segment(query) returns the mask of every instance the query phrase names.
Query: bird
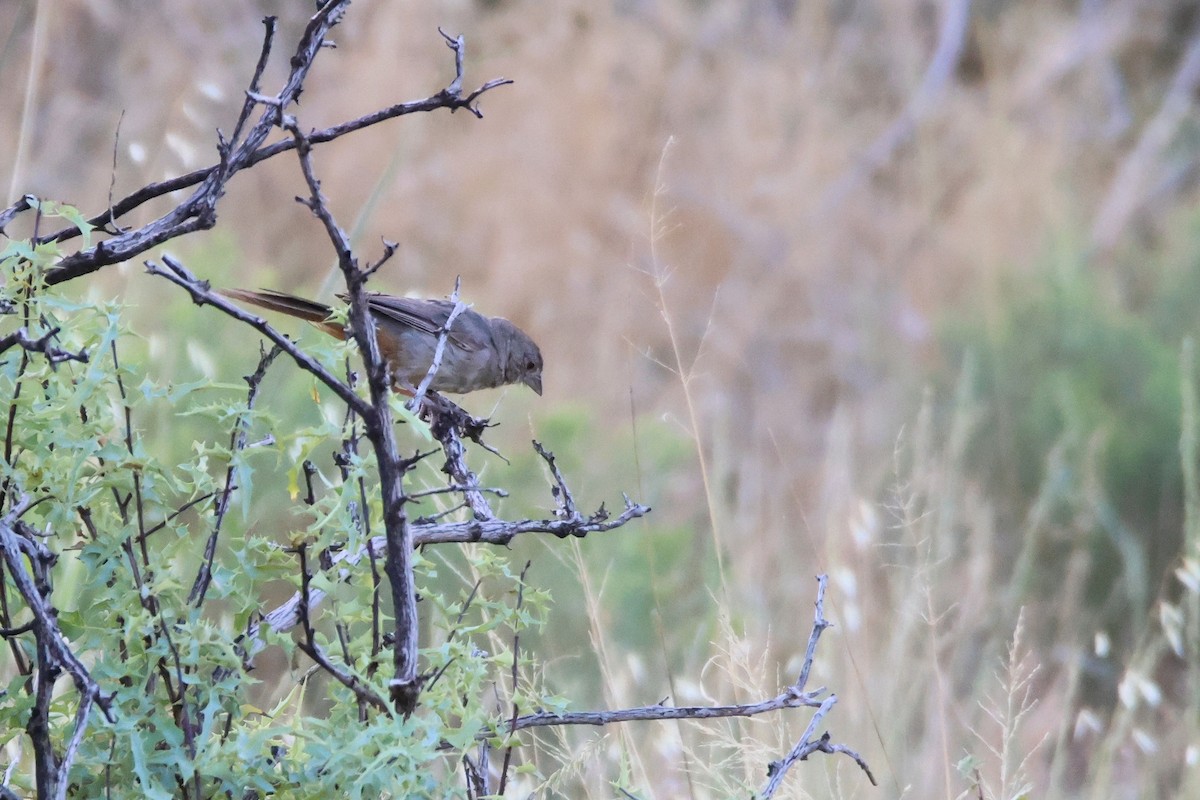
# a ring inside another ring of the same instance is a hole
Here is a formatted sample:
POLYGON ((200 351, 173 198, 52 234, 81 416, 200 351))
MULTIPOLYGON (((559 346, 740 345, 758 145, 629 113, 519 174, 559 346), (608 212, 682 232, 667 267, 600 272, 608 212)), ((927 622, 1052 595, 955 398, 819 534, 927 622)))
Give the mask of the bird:
MULTIPOLYGON (((524 384, 540 396, 542 392, 543 357, 539 348, 529 335, 507 319, 486 316, 466 307, 453 321, 447 336, 441 364, 430 385, 432 391, 460 394, 512 384, 524 384)), ((399 297, 377 292, 367 292, 367 307, 375 323, 380 352, 389 364, 394 390, 411 394, 429 372, 440 333, 456 304, 448 300, 399 297)), ((346 339, 345 325, 329 318, 334 310, 328 305, 278 291, 227 288, 216 290, 229 298, 308 321, 323 331, 339 339, 346 339)))

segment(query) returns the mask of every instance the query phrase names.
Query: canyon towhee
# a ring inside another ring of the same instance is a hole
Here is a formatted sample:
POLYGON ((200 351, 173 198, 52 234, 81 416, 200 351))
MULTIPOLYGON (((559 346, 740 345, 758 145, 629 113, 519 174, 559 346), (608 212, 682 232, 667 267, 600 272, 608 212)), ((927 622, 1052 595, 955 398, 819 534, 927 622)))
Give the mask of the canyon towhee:
MULTIPOLYGON (((541 396, 543 360, 539 349, 529 336, 508 320, 497 317, 487 317, 467 308, 452 321, 440 367, 430 386, 437 392, 464 393, 508 384, 523 383, 541 396)), ((447 300, 401 298, 380 293, 368 293, 368 306, 375 323, 380 351, 389 363, 395 388, 410 392, 418 386, 429 370, 440 332, 455 305, 447 300)), ((218 291, 228 297, 305 320, 337 338, 346 338, 342 324, 329 320, 332 310, 329 306, 280 292, 224 289, 218 291)))

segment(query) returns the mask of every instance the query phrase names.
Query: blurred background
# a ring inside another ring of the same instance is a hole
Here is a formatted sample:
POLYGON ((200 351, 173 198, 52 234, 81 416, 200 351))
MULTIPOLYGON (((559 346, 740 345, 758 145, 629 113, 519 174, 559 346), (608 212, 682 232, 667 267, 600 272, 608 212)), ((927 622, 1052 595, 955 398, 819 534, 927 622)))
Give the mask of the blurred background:
MULTIPOLYGON (((1200 688, 1193 345, 1200 294, 1200 3, 1132 0, 814 0, 474 0, 404 4, 356 2, 309 77, 297 118, 315 129, 439 91, 454 75, 438 26, 467 38, 466 87, 503 75, 516 81, 481 97, 482 121, 465 113, 406 116, 318 148, 315 159, 327 197, 365 262, 379 256, 382 238, 401 245, 374 288, 446 296, 461 275, 464 298, 483 312, 510 317, 541 342, 547 364, 545 397, 515 390, 470 396, 465 406, 502 422, 491 438, 513 461, 487 460, 486 479, 515 489, 506 514, 540 516, 552 504, 527 443, 534 435, 557 453, 584 503, 617 505, 623 490, 656 508, 649 520, 579 542, 519 542, 513 561, 534 560, 529 580, 554 591, 554 616, 531 649, 546 683, 581 707, 766 699, 793 680, 810 628, 816 573, 830 573, 827 631, 814 677, 840 697, 825 726, 869 761, 882 786, 873 790, 850 760, 830 757, 799 764, 787 783, 791 797, 1171 797, 1200 792, 1200 688)), ((311 2, 8 0, 0 5, 1 178, 10 202, 29 192, 96 212, 138 187, 215 161, 215 128, 230 130, 260 48, 263 14, 279 15, 281 28, 263 90, 274 93, 311 2)), ((748 721, 560 732, 525 756, 562 772, 545 796, 611 797, 615 778, 641 797, 723 797, 754 790, 803 729, 808 716, 792 712, 748 721)), ((213 283, 277 288, 329 299, 332 256, 321 228, 292 198, 304 189, 294 157, 278 157, 233 180, 215 229, 168 248, 213 283)), ((75 282, 81 296, 125 298, 162 376, 238 378, 257 358, 244 332, 143 273, 139 261, 75 282)), ((280 376, 274 404, 283 419, 312 405, 306 380, 280 376)), ((164 200, 122 222, 146 222, 169 207, 164 200)))

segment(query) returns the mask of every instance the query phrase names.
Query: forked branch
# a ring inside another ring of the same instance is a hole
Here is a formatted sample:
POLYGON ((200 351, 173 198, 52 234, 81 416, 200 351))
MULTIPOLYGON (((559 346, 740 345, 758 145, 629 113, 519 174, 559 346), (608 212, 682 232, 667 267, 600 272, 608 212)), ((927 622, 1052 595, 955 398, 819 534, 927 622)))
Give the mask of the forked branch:
MULTIPOLYGON (((86 221, 94 230, 111 232, 112 236, 64 258, 44 276, 49 284, 61 283, 138 256, 153 247, 216 224, 218 202, 232 176, 278 154, 294 151, 299 144, 291 138, 264 145, 267 136, 280 122, 285 111, 295 104, 317 55, 324 49, 329 32, 341 19, 350 0, 329 0, 310 20, 290 60, 290 70, 281 90, 273 95, 264 95, 259 85, 273 45, 276 26, 274 17, 264 19, 265 30, 261 52, 246 92, 246 99, 228 138, 218 132, 218 163, 167 180, 148 184, 117 201, 86 221), (196 191, 158 218, 142 226, 122 230, 114 227, 117 220, 152 200, 192 187, 196 191), (263 109, 257 120, 250 122, 255 106, 263 109)), ((462 94, 464 40, 442 34, 455 54, 455 76, 446 88, 421 100, 403 102, 306 135, 309 145, 322 144, 390 119, 414 113, 463 109, 481 118, 477 100, 484 92, 513 82, 504 78, 492 79, 468 94, 462 94)), ((0 212, 0 234, 18 215, 36 208, 36 197, 24 196, 0 212)), ((68 241, 82 235, 78 226, 70 225, 34 239, 37 244, 68 241)))

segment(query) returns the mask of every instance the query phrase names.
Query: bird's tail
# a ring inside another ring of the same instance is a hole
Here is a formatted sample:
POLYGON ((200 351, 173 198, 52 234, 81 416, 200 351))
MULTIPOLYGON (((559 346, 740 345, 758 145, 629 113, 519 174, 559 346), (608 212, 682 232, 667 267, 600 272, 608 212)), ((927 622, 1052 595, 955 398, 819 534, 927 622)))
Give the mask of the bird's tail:
POLYGON ((344 335, 342 326, 328 320, 333 309, 327 305, 288 294, 270 290, 253 291, 240 289, 217 289, 219 293, 229 298, 302 319, 312 323, 329 333, 340 337, 344 335))

